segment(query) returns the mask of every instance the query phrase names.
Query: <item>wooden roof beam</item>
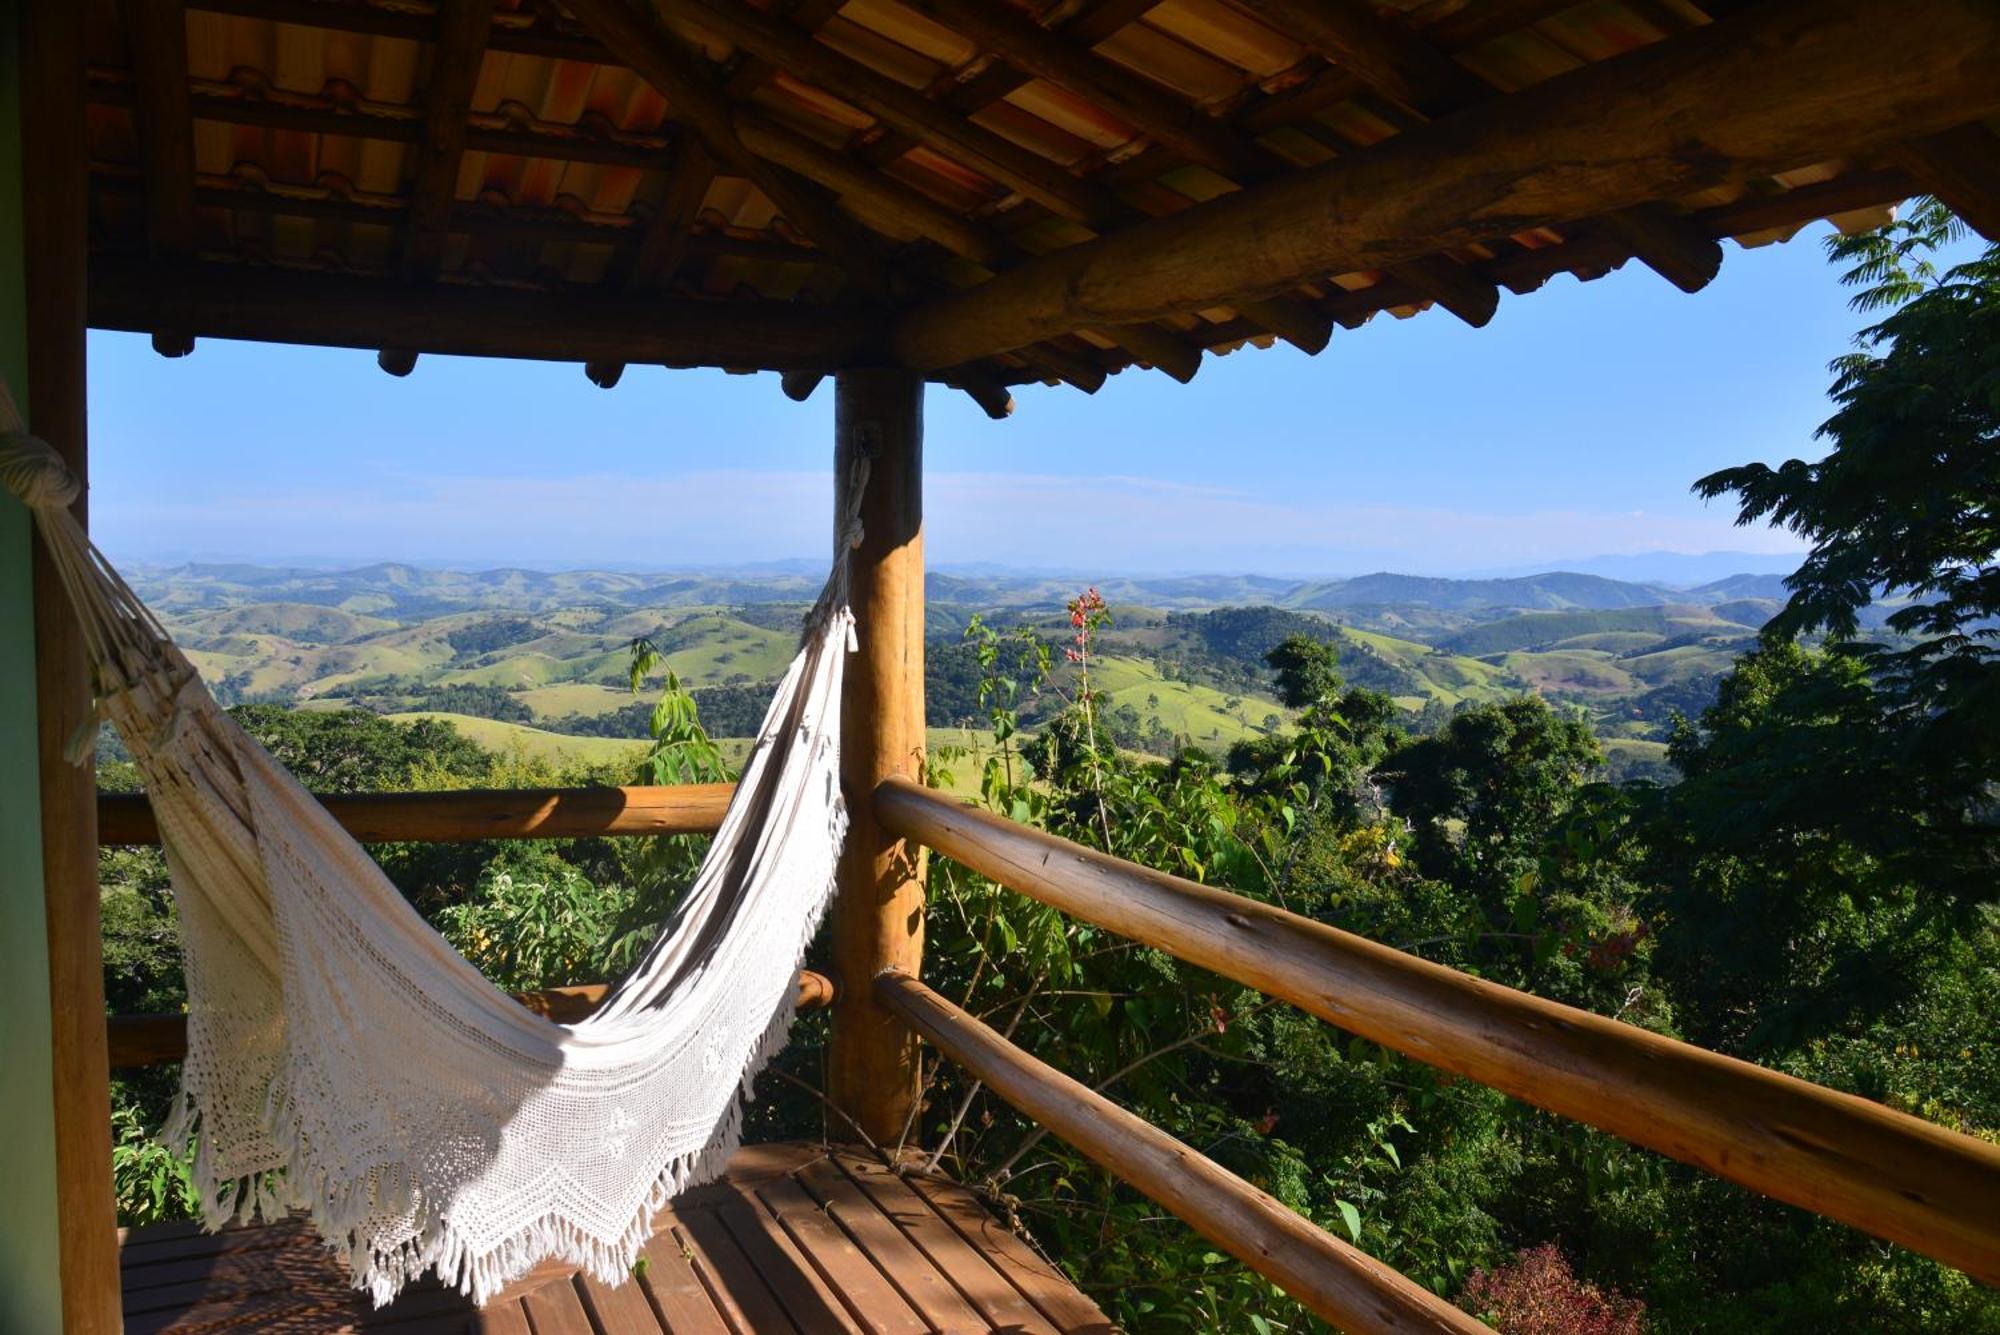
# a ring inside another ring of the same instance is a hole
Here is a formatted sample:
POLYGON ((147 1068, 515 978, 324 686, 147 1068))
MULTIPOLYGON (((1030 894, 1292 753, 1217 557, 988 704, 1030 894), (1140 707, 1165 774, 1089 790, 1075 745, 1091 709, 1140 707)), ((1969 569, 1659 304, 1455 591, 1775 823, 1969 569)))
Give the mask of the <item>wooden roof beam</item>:
POLYGON ((808 139, 749 109, 739 109, 734 116, 735 129, 749 151, 820 184, 856 213, 881 215, 887 222, 910 227, 960 255, 995 269, 1019 255, 1011 243, 993 230, 954 211, 856 159, 808 139))
POLYGON ((753 182, 793 224, 828 252, 846 269, 851 280, 874 296, 884 296, 890 291, 887 271, 864 237, 847 225, 830 204, 793 177, 747 150, 735 132, 731 108, 699 60, 652 20, 624 0, 567 0, 567 6, 592 32, 631 63, 632 67, 668 100, 670 116, 692 129, 718 163, 753 182))
POLYGON ((1892 156, 1915 176, 1924 191, 1940 199, 1969 226, 1989 240, 2000 242, 2000 138, 1982 124, 1973 123, 1899 145, 1892 156))
MULTIPOLYGON (((1399 20, 1379 13, 1363 0, 1243 0, 1247 7, 1285 25, 1294 35, 1376 93, 1426 118, 1446 115, 1492 99, 1498 91, 1453 59, 1442 45, 1399 20)), ((1653 204, 1622 211, 1600 222, 1631 249, 1643 263, 1685 292, 1696 292, 1715 276, 1721 261, 1720 247, 1662 205, 1653 204)), ((1463 315, 1454 302, 1437 295, 1439 303, 1463 315)))
POLYGON ((874 311, 787 302, 589 295, 441 282, 418 286, 387 279, 227 264, 200 264, 174 269, 106 255, 92 257, 89 322, 98 328, 150 332, 172 317, 198 336, 364 349, 396 347, 440 354, 577 362, 672 363, 777 370, 830 370, 880 362, 882 318, 874 311))
MULTIPOLYGON (((193 119, 187 75, 188 53, 185 4, 180 0, 124 0, 121 6, 134 66, 134 116, 138 130, 145 189, 147 244, 154 258, 169 263, 185 261, 194 254, 196 235, 193 119)), ((153 346, 162 356, 181 357, 193 351, 192 336, 172 328, 154 331, 153 346)))
POLYGON ((1768 0, 1740 15, 1611 60, 1586 66, 1460 116, 1400 134, 1374 148, 1036 259, 973 289, 919 306, 901 317, 893 331, 893 351, 906 365, 948 367, 1075 329, 1138 322, 1279 291, 1328 273, 1376 269, 1539 226, 1553 226, 1842 154, 1864 153, 2000 111, 2000 11, 1981 0, 1934 0, 1917 21, 1895 0, 1768 0))
POLYGON ((1191 382, 1199 371, 1203 353, 1201 348, 1189 343, 1171 330, 1146 323, 1101 328, 1096 331, 1120 344, 1141 363, 1160 371, 1183 384, 1191 382))
POLYGON ((432 65, 423 92, 422 128, 410 171, 408 220, 400 267, 406 280, 425 281, 435 277, 440 267, 468 133, 471 102, 492 24, 493 0, 439 0, 432 65))
POLYGON ((1009 5, 982 0, 909 0, 915 7, 1026 73, 1107 109, 1158 143, 1192 161, 1228 175, 1257 177, 1283 165, 1274 155, 1124 67, 1075 44, 1009 5))
MULTIPOLYGON (((361 0, 186 0, 189 9, 314 28, 421 42, 431 41, 436 29, 431 16, 412 9, 395 9, 361 0)), ((500 52, 624 67, 626 61, 597 41, 510 24, 496 25, 488 41, 489 49, 500 52)))
POLYGON ((1646 266, 1684 292, 1695 293, 1705 287, 1718 274, 1722 260, 1721 244, 1692 222, 1660 204, 1645 204, 1611 212, 1596 220, 1599 227, 1622 243, 1646 266))
MULTIPOLYGON (((420 141, 423 129, 422 116, 402 116, 344 111, 196 90, 189 91, 192 118, 231 124, 411 144, 420 141)), ((623 136, 607 139, 578 134, 491 128, 473 123, 466 131, 465 150, 573 162, 582 162, 654 170, 671 161, 672 143, 647 142, 660 136, 623 136)), ((93 81, 90 94, 93 104, 137 106, 134 90, 120 85, 93 81)))
POLYGON ((935 378, 940 382, 962 391, 992 420, 1004 420, 1012 415, 1016 405, 1009 386, 983 368, 974 366, 955 368, 941 373, 935 378))
MULTIPOLYGON (((827 46, 795 26, 746 5, 705 0, 655 0, 663 13, 703 29, 863 110, 896 131, 923 142, 1070 218, 1099 225, 1116 216, 1119 206, 1107 190, 1072 176, 1067 170, 928 99, 924 95, 827 46)), ((610 0, 580 0, 594 9, 610 0)))
POLYGON ((1407 25, 1380 13, 1364 0, 1234 0, 1241 8, 1251 11, 1386 98, 1429 117, 1446 114, 1481 101, 1488 92, 1485 84, 1407 25))
POLYGON ((1497 285, 1474 270, 1444 255, 1428 255, 1384 267, 1384 272, 1477 329, 1486 325, 1497 311, 1499 292, 1497 285))
MULTIPOLYGON (((623 290, 634 294, 668 287, 687 261, 690 248, 690 228, 715 177, 715 162, 702 144, 691 137, 683 146, 667 177, 665 192, 657 208, 648 220, 640 244, 625 275, 623 290)), ((599 388, 614 388, 623 374, 623 363, 586 363, 586 374, 599 388)))
MULTIPOLYGON (((421 283, 435 279, 442 263, 466 141, 471 102, 492 24, 493 0, 439 0, 432 62, 423 92, 422 128, 411 162, 406 225, 401 239, 400 270, 405 281, 421 283)), ((404 347, 384 347, 378 355, 378 365, 390 375, 407 376, 414 368, 417 353, 404 347)))

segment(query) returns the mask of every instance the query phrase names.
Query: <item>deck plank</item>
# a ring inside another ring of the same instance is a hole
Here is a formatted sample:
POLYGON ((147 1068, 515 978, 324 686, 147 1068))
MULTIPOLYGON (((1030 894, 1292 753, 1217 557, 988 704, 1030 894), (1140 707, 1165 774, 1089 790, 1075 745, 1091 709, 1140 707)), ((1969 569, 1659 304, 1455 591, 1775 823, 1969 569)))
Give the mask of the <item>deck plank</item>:
POLYGON ((791 1238, 802 1254, 808 1257, 870 1335, 926 1335, 932 1328, 824 1209, 789 1175, 760 1185, 756 1194, 775 1223, 791 1238))
POLYGON ((935 1331, 966 1332, 991 1328, 946 1276, 926 1263, 892 1219, 880 1211, 862 1189, 829 1160, 821 1160, 802 1168, 796 1177, 803 1186, 935 1331))
POLYGON ((1066 1335, 1108 1335, 1116 1329, 1100 1309, 1059 1270, 1018 1235, 1006 1228, 963 1186, 940 1179, 906 1174, 903 1181, 915 1192, 1066 1335))
POLYGON ((578 1274, 528 1281, 482 1311, 431 1278, 413 1285, 390 1308, 375 1310, 303 1220, 236 1227, 212 1235, 183 1224, 129 1230, 120 1238, 126 1326, 131 1335, 229 1335, 252 1331, 289 1335, 777 1335, 787 1332, 916 1335, 920 1332, 1103 1335, 1113 1329, 1094 1305, 1019 1239, 1008 1233, 966 1191, 940 1179, 908 1182, 873 1159, 816 1145, 748 1146, 733 1159, 725 1178, 684 1195, 663 1215, 637 1280, 612 1286, 578 1274))
POLYGON ((633 1278, 614 1287, 605 1284, 588 1275, 578 1275, 574 1284, 594 1324, 606 1335, 662 1335, 664 1327, 649 1303, 643 1285, 633 1278))
POLYGON ((670 1227, 662 1227, 644 1251, 648 1264, 640 1279, 646 1293, 671 1335, 730 1335, 730 1328, 692 1267, 690 1258, 670 1227))
POLYGON ((1029 1335, 1057 1335, 1055 1328, 998 1269, 993 1266, 906 1184, 898 1173, 876 1160, 855 1154, 834 1154, 833 1161, 867 1193, 881 1211, 895 1221, 927 1259, 952 1282, 994 1327, 1029 1335))
POLYGON ((528 1292, 518 1301, 534 1335, 596 1335, 589 1315, 573 1284, 567 1281, 556 1281, 528 1292))
POLYGON ((687 1248, 696 1271, 736 1335, 790 1335, 797 1330, 777 1296, 735 1242, 713 1209, 678 1211, 674 1232, 687 1248))
POLYGON ((732 1237, 802 1331, 862 1335, 844 1304, 827 1286, 772 1219, 751 1198, 741 1197, 717 1208, 716 1213, 732 1237))

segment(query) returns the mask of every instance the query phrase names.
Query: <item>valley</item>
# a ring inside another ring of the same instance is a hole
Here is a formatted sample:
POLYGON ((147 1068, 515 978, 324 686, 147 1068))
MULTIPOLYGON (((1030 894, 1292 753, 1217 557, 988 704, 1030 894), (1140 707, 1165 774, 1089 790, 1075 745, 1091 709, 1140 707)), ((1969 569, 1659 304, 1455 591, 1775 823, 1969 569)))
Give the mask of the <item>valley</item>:
MULTIPOLYGON (((137 570, 134 585, 159 612, 221 700, 447 719, 484 746, 554 763, 615 765, 640 754, 655 686, 635 696, 629 684, 630 644, 642 636, 658 645, 719 739, 752 734, 771 684, 789 660, 814 576, 788 568, 679 573, 444 571, 388 564, 346 571, 195 565, 137 570)), ((1618 775, 1655 773, 1663 766, 1665 728, 1673 710, 1695 711, 1785 597, 1778 575, 1741 575, 1686 589, 1564 572, 1513 578, 1460 580, 1381 574, 1336 581, 1289 581, 1255 576, 1112 579, 1099 585, 1113 612, 1091 672, 1112 733, 1127 750, 1166 756, 1190 744, 1215 754, 1287 723, 1262 656, 1290 634, 1338 643, 1347 682, 1385 692, 1416 721, 1432 724, 1458 707, 1529 691, 1588 712, 1618 775)), ((929 582, 930 662, 928 693, 934 740, 968 744, 985 720, 977 698, 979 667, 962 634, 976 614, 998 629, 1023 626, 1054 645, 1068 632, 1061 603, 1077 591, 1075 582, 1034 575, 933 573, 929 582)), ((1027 727, 1075 691, 1075 671, 1059 655, 1045 695, 1021 705, 1027 727)))

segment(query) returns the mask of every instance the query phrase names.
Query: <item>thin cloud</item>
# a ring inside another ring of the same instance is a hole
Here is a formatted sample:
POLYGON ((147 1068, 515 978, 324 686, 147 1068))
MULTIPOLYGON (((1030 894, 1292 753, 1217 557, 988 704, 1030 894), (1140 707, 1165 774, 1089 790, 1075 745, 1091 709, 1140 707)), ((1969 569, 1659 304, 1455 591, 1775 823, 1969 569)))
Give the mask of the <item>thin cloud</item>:
MULTIPOLYGON (((221 488, 181 496, 99 489, 95 510, 100 539, 116 552, 140 557, 193 551, 270 561, 308 553, 342 561, 405 559, 517 565, 720 564, 817 555, 826 548, 832 504, 830 475, 816 471, 706 470, 662 478, 599 471, 565 476, 452 476, 382 470, 330 489, 221 488)), ((932 560, 1128 571, 1211 569, 1331 572, 1387 567, 1418 572, 1474 569, 1592 554, 1729 549, 1775 553, 1796 550, 1796 542, 1780 530, 1733 527, 1728 510, 1688 501, 1673 513, 1563 509, 1505 512, 1360 502, 1334 497, 1276 497, 1247 489, 1127 476, 951 471, 926 477, 927 545, 932 560)))

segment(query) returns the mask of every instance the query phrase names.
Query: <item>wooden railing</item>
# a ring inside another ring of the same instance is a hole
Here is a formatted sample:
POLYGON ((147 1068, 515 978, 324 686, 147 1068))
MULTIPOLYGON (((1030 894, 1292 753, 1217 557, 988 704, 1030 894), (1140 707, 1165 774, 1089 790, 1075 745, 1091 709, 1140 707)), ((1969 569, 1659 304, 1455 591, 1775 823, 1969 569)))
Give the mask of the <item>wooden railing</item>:
MULTIPOLYGON (((466 842, 493 839, 562 838, 712 833, 719 825, 734 789, 728 784, 321 795, 320 803, 360 842, 466 842)), ((135 845, 160 842, 154 815, 143 795, 98 794, 98 840, 103 845, 135 845)))
MULTIPOLYGON (((1946 1262, 1989 1284, 2000 1280, 2000 1148, 1873 1103, 1463 974, 1266 904, 1134 865, 969 807, 934 791, 894 779, 877 788, 873 808, 884 827, 1048 905, 1287 1001, 1366 1039, 1946 1262)), ((876 988, 948 1052, 991 1066, 990 1052, 966 1039, 962 1027, 893 977, 876 988)), ((1362 1329, 1393 1328, 1388 1322, 1349 1318, 1362 1329)), ((1200 1229, 1201 1223, 1170 1200, 1155 1196, 1200 1229)), ((1050 1085, 1018 1073, 1010 1086, 1050 1085)))
POLYGON ((1355 1330, 1486 1332, 1489 1328, 1377 1260, 1344 1243, 1190 1147, 1013 1045, 1009 1040, 907 974, 880 974, 874 985, 877 999, 1007 1102, 1191 1225, 1196 1231, 1284 1289, 1338 1329, 1355 1330))
MULTIPOLYGON (((142 1067, 179 1062, 187 1052, 187 1017, 185 1013, 121 1014, 107 1018, 109 1064, 113 1069, 142 1067)), ((523 1006, 558 1023, 574 1023, 588 1016, 599 1006, 610 989, 607 983, 591 983, 510 994, 523 1006)), ((830 1006, 835 995, 832 980, 820 973, 802 969, 797 978, 797 1006, 802 1011, 830 1006)))
MULTIPOLYGON (((568 838, 713 833, 719 826, 735 786, 720 784, 321 795, 320 801, 350 835, 362 842, 468 842, 499 839, 568 838)), ((176 1013, 114 1015, 107 1018, 108 1062, 114 1070, 178 1062, 187 1053, 186 1015, 176 1013)), ((98 840, 101 845, 156 845, 161 837, 151 808, 143 794, 98 794, 98 840)), ((602 1000, 608 985, 596 983, 513 994, 525 1006, 561 1023, 584 1019, 602 1000)), ((821 973, 800 971, 798 1005, 803 1011, 832 1004, 834 983, 821 973)))

